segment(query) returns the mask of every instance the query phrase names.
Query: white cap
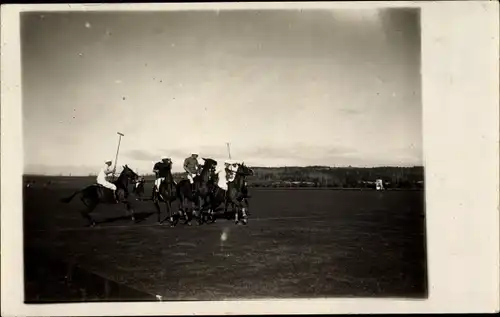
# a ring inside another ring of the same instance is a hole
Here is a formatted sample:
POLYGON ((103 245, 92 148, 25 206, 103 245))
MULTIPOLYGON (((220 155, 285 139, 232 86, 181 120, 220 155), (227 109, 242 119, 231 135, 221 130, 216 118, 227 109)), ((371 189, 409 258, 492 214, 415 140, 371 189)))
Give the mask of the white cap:
POLYGON ((111 163, 113 161, 111 160, 106 160, 105 163, 109 163, 107 162, 111 163))
POLYGON ((162 160, 168 159, 168 157, 166 156, 162 156, 161 159, 162 160))

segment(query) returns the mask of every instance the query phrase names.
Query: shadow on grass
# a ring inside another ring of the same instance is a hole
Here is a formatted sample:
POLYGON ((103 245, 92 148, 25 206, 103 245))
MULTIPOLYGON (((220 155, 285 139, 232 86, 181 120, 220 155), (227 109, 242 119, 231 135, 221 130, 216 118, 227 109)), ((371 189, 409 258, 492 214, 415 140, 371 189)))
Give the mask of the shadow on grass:
MULTIPOLYGON (((145 220, 155 213, 153 212, 143 212, 141 213, 135 213, 135 223, 139 223, 145 220)), ((99 224, 110 223, 122 220, 128 220, 130 219, 130 215, 126 216, 122 216, 109 218, 96 222, 99 224)))

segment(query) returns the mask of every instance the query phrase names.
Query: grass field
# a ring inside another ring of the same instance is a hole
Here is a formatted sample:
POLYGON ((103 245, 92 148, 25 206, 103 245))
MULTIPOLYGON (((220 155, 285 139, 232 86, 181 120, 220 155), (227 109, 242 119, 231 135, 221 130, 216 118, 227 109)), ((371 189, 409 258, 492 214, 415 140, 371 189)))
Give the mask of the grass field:
POLYGON ((135 225, 123 217, 125 209, 118 206, 99 206, 93 216, 102 223, 96 228, 85 228, 85 222, 78 212, 83 206, 78 199, 67 205, 58 202, 60 198, 87 184, 70 178, 61 178, 44 188, 40 182, 24 190, 25 252, 30 259, 26 263, 26 300, 33 301, 41 300, 48 301, 66 300, 65 295, 46 285, 52 283, 57 284, 59 280, 50 281, 49 274, 38 269, 34 250, 68 263, 75 263, 87 270, 117 283, 151 295, 161 295, 164 300, 215 300, 247 298, 334 297, 426 297, 427 291, 425 236, 424 191, 353 191, 298 189, 251 189, 250 214, 248 226, 237 226, 231 221, 220 219, 214 224, 188 227, 181 224, 175 228, 157 225, 152 202, 137 202, 135 208, 145 218, 135 225), (228 233, 228 239, 222 244, 220 237, 223 231, 228 233))

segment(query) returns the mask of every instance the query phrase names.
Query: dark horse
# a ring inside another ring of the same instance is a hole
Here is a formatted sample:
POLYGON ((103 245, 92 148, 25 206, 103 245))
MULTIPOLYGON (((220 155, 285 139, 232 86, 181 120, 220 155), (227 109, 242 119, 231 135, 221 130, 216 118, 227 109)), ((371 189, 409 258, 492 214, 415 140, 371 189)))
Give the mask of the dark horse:
POLYGON ((218 164, 215 160, 208 158, 203 158, 204 163, 200 174, 194 177, 193 181, 194 183, 194 191, 188 179, 184 179, 178 183, 176 190, 180 205, 179 210, 186 215, 186 224, 191 225, 193 210, 197 209, 199 213, 197 216, 199 225, 201 225, 205 219, 203 211, 206 205, 206 200, 210 193, 211 189, 208 185, 210 179, 214 168, 218 164), (197 206, 194 209, 193 206, 197 206))
MULTIPOLYGON (((113 195, 113 191, 98 184, 94 184, 84 188, 84 189, 77 191, 70 196, 66 198, 61 199, 62 202, 69 203, 77 194, 82 193, 80 198, 86 207, 85 209, 81 211, 82 216, 89 221, 89 226, 95 226, 96 224, 95 220, 89 214, 100 204, 118 204, 113 195)), ((125 165, 117 180, 112 183, 117 186, 116 195, 118 202, 126 205, 128 213, 130 212, 132 221, 135 221, 134 211, 130 203, 129 198, 128 187, 130 182, 137 180, 138 176, 135 172, 126 165, 125 165)))
MULTIPOLYGON (((241 193, 243 197, 243 202, 246 204, 247 208, 246 212, 249 217, 251 214, 249 207, 249 203, 248 198, 249 200, 250 196, 246 180, 246 176, 242 176, 243 178, 241 190, 241 193)), ((226 219, 230 219, 231 216, 228 210, 229 205, 231 205, 231 212, 235 212, 235 203, 230 201, 226 198, 225 202, 224 203, 224 215, 226 219)), ((250 171, 253 173, 253 170, 250 171)))
POLYGON ((174 221, 174 217, 172 213, 172 208, 171 203, 177 199, 176 186, 173 177, 171 173, 172 164, 172 162, 165 163, 167 166, 167 175, 161 183, 159 187, 158 192, 153 185, 152 199, 154 203, 157 210, 157 215, 158 223, 162 224, 168 217, 168 219, 172 226, 176 225, 178 221, 178 215, 175 216, 175 224, 174 221), (164 202, 166 206, 167 212, 167 216, 162 220, 160 220, 160 216, 161 212, 159 202, 164 202))
POLYGON ((232 182, 228 183, 228 187, 227 191, 214 184, 212 185, 211 192, 210 207, 213 212, 220 204, 224 203, 227 210, 227 204, 229 203, 235 206, 235 223, 238 224, 241 218, 242 224, 247 224, 247 212, 248 204, 246 192, 245 177, 253 175, 253 170, 243 164, 238 164, 238 168, 234 179, 232 182))

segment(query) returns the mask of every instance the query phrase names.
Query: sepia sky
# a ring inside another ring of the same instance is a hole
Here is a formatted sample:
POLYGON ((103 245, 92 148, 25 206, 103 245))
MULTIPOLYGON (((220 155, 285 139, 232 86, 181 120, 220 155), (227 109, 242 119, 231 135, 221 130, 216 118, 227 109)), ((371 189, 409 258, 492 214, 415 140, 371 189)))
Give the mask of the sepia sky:
POLYGON ((124 132, 117 165, 126 163, 141 173, 150 172, 154 161, 165 155, 172 157, 175 171, 181 170, 182 161, 195 149, 203 156, 221 160, 227 157, 226 142, 231 142, 232 157, 253 166, 316 165, 343 166, 422 165, 422 118, 420 74, 420 36, 418 11, 397 9, 385 10, 342 10, 235 11, 121 12, 24 13, 22 17, 23 124, 26 173, 95 174, 106 158, 114 160, 118 141, 117 131, 124 132))

